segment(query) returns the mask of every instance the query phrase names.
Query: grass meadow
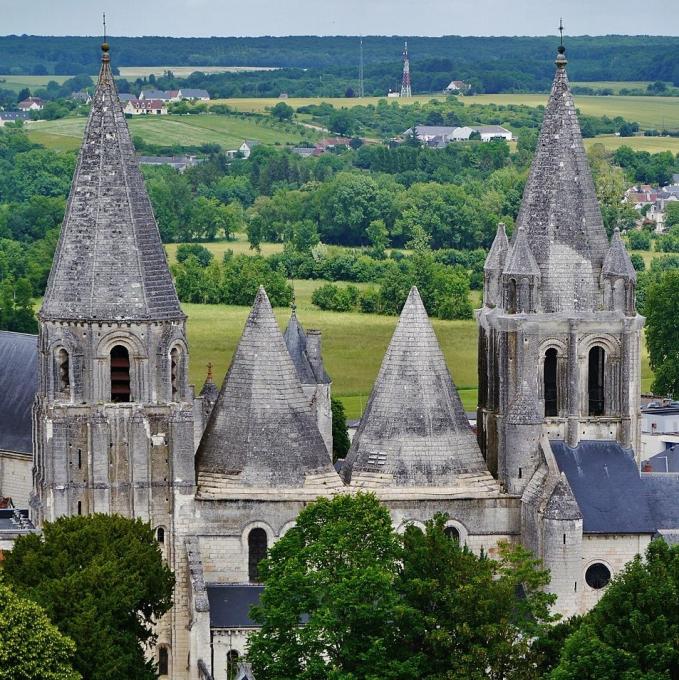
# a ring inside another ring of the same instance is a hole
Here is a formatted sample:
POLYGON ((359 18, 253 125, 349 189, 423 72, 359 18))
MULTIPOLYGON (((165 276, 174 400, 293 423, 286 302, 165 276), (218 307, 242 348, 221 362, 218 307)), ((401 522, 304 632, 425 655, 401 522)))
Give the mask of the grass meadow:
MULTIPOLYGON (((209 143, 216 143, 227 149, 237 148, 246 139, 251 139, 268 144, 294 144, 314 137, 314 132, 292 124, 263 124, 259 121, 231 116, 213 115, 168 115, 161 116, 138 116, 128 120, 132 135, 141 137, 146 143, 165 146, 170 145, 198 146, 209 143)), ((33 141, 58 151, 66 151, 79 148, 87 119, 83 117, 61 119, 53 121, 35 121, 26 124, 28 135, 33 141)))

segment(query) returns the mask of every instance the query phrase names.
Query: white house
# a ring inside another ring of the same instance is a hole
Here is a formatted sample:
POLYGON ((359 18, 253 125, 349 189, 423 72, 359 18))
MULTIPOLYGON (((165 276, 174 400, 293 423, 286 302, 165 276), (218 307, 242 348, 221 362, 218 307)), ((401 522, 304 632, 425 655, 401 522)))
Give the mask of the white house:
POLYGON ((210 96, 207 90, 201 89, 194 89, 186 88, 184 89, 180 89, 177 93, 178 98, 182 100, 199 101, 210 101, 210 96))
POLYGON ((495 139, 504 139, 510 142, 513 138, 512 132, 498 125, 491 125, 489 126, 482 126, 476 127, 473 129, 479 133, 482 141, 486 142, 495 139))
POLYGON ((22 111, 35 111, 44 109, 44 104, 43 100, 37 97, 29 97, 24 100, 18 103, 18 108, 22 111))
POLYGON ((123 110, 125 114, 134 115, 166 115, 168 111, 165 103, 159 100, 135 100, 133 99, 126 102, 123 110))

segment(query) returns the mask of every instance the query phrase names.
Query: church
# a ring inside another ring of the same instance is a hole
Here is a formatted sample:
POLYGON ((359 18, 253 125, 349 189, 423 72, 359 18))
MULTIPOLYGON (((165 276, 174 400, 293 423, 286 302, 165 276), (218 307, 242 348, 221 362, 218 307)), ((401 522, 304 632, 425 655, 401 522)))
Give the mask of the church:
POLYGON ((640 348, 644 319, 635 311, 635 273, 619 233, 606 235, 567 77, 565 50, 559 47, 553 86, 512 240, 501 224, 486 260, 483 305, 477 312, 479 391, 476 432, 471 428, 417 289, 410 290, 346 460, 332 465, 330 379, 323 366, 320 332, 305 329, 293 310, 285 335, 280 332, 265 291, 260 288, 220 390, 210 375, 198 396, 188 381, 189 350, 186 327, 111 70, 108 44, 103 45, 101 70, 42 307, 37 337, 0 332, 0 398, 5 415, 0 431, 1 479, 0 496, 30 494, 30 519, 15 511, 15 536, 64 515, 116 513, 149 521, 177 580, 173 608, 158 624, 158 646, 153 650, 162 678, 223 680, 246 651, 246 641, 254 626, 248 611, 262 593, 256 568, 270 546, 290 528, 305 505, 320 497, 369 489, 389 508, 395 529, 423 524, 437 512, 447 513, 450 537, 493 556, 500 540, 524 544, 549 567, 558 611, 569 617, 595 605, 612 576, 656 537, 676 542, 679 532, 679 475, 640 473, 640 348))

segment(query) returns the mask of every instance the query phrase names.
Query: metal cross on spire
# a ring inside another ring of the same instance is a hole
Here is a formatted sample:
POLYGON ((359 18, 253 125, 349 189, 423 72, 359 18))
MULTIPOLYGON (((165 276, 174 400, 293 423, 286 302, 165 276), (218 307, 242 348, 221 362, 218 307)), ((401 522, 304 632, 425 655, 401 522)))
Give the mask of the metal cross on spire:
POLYGON ((560 18, 559 33, 560 31, 560 45, 563 46, 563 30, 564 32, 563 20, 564 19, 560 18))
POLYGON ((103 14, 103 42, 105 43, 107 42, 106 25, 106 16, 104 11, 103 14))

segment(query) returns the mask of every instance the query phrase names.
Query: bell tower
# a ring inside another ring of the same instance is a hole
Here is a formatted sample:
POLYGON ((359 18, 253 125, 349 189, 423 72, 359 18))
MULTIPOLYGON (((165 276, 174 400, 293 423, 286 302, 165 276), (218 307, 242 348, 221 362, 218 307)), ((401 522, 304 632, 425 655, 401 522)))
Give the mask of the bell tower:
MULTIPOLYGON (((108 43, 103 44, 99 79, 77 164, 61 233, 39 318, 39 387, 34 410, 35 448, 33 512, 38 523, 63 516, 101 512, 141 518, 156 527, 160 541, 173 535, 173 493, 193 489, 193 396, 188 383, 188 350, 184 316, 174 288, 157 227, 112 76, 108 43)), ((169 537, 164 549, 169 560, 170 542, 169 537)))
POLYGON ((644 320, 635 309, 636 276, 617 228, 609 243, 604 227, 567 77, 565 49, 561 44, 556 60, 556 72, 538 143, 512 239, 508 242, 501 224, 485 265, 484 307, 477 314, 479 329, 479 380, 478 439, 490 469, 511 493, 521 494, 537 465, 536 450, 541 434, 574 448, 580 440, 615 440, 624 448, 639 451, 640 336, 644 320), (541 422, 541 433, 534 428, 541 422))

